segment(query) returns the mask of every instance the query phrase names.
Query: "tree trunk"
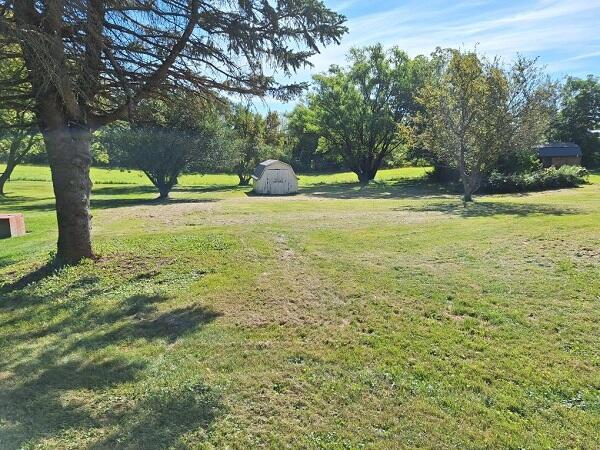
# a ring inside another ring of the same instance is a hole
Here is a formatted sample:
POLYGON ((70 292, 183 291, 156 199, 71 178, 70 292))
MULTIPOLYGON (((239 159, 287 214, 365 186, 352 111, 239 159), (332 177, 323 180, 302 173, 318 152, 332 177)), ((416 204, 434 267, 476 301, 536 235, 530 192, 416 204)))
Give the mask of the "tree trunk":
POLYGON ((91 130, 71 127, 56 130, 46 130, 43 134, 51 169, 56 205, 58 228, 57 259, 61 262, 67 264, 74 264, 85 258, 93 257, 91 241, 91 223, 90 206, 91 182, 89 174, 92 159, 90 147, 91 137, 91 130))
POLYGON ((463 187, 464 191, 463 196, 463 201, 466 202, 471 202, 473 201, 472 196, 473 190, 470 182, 466 176, 467 175, 463 175, 462 179, 463 183, 463 187))
POLYGON ((170 197, 169 196, 171 190, 171 187, 167 186, 159 186, 159 198, 158 196, 157 200, 166 200, 170 197))
POLYGON ((238 174, 239 180, 239 186, 248 186, 250 181, 251 177, 246 177, 242 175, 238 174))
POLYGON ((7 161, 6 168, 5 166, 5 170, 0 176, 0 195, 4 196, 5 195, 5 191, 4 190, 6 182, 9 180, 12 173, 16 165, 11 162, 12 161, 7 161))
POLYGON ((355 172, 358 177, 360 185, 365 185, 367 184, 375 178, 377 171, 377 169, 362 169, 355 172))

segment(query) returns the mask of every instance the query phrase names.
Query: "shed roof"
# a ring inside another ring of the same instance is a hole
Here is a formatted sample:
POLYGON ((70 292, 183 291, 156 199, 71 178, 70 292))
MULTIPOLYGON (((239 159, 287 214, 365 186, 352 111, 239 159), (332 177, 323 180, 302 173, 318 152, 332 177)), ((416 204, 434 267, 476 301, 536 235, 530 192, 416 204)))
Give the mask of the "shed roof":
POLYGON ((282 164, 291 168, 289 165, 281 161, 273 159, 269 159, 262 162, 257 165, 252 176, 255 179, 259 179, 262 175, 267 167, 273 164, 278 163, 282 164))
POLYGON ((538 147, 538 155, 541 157, 562 157, 577 156, 581 156, 582 154, 581 148, 577 144, 571 143, 553 143, 547 144, 538 147))

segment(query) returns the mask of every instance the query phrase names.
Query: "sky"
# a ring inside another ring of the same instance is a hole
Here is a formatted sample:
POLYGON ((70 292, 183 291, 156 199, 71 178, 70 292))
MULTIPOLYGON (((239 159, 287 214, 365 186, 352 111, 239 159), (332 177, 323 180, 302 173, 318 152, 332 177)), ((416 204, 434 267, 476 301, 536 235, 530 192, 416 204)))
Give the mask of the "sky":
MULTIPOLYGON (((293 76, 294 81, 310 81, 312 74, 326 71, 330 64, 345 65, 347 51, 352 47, 369 45, 380 42, 387 46, 398 46, 412 56, 420 54, 429 55, 437 46, 471 49, 475 48, 489 56, 499 56, 509 63, 518 52, 530 58, 537 57, 539 65, 543 66, 552 77, 561 78, 567 75, 583 77, 589 74, 600 75, 600 0, 376 0, 323 0, 328 7, 345 15, 349 32, 342 39, 341 45, 331 45, 310 59, 314 67, 300 71, 293 76)), ((266 100, 256 107, 266 110, 270 109, 283 112, 291 110, 296 102, 280 103, 271 99, 266 100)))

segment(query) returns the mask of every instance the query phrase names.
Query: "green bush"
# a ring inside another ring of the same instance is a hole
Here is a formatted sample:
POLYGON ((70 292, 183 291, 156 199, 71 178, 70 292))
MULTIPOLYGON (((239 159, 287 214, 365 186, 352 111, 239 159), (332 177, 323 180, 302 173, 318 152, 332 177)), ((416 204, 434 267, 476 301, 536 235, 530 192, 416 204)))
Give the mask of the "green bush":
POLYGON ((573 187, 586 183, 588 174, 587 169, 577 166, 563 166, 557 169, 553 168, 544 169, 527 173, 514 174, 506 175, 498 173, 492 173, 485 186, 485 190, 490 193, 507 193, 537 191, 573 187))

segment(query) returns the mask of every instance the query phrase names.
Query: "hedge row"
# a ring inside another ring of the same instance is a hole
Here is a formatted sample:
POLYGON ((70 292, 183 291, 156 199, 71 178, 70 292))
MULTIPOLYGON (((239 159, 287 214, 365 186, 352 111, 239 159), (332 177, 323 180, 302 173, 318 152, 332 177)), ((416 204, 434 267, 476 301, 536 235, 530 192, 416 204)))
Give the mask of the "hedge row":
POLYGON ((491 174, 485 186, 485 191, 492 193, 512 193, 517 192, 540 191, 552 189, 575 187, 587 182, 588 171, 584 168, 577 166, 563 166, 557 169, 553 168, 544 169, 528 173, 507 175, 496 173, 491 174))

